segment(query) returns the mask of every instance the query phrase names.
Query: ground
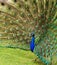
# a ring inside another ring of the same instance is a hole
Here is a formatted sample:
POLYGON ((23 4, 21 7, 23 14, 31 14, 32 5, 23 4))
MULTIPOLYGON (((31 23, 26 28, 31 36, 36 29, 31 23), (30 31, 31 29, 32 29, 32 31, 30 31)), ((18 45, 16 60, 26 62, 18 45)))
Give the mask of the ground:
POLYGON ((25 51, 20 49, 6 48, 0 48, 0 65, 44 65, 40 62, 34 61, 35 57, 36 58, 35 54, 29 51, 25 51))

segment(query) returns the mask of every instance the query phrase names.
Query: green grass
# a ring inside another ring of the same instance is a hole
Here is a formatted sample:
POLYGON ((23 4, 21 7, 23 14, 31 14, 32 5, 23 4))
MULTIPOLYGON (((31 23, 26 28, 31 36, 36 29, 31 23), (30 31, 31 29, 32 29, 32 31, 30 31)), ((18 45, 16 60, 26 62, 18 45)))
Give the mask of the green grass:
POLYGON ((36 57, 34 54, 29 51, 26 51, 18 49, 6 48, 0 48, 0 65, 44 65, 40 62, 34 61, 34 60, 36 57))

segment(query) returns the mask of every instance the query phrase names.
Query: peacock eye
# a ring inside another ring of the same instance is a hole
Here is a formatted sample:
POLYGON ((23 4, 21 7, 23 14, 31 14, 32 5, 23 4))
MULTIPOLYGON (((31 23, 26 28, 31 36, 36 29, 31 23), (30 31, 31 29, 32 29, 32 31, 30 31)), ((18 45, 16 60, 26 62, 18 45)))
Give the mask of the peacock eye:
POLYGON ((14 2, 17 2, 17 0, 14 0, 14 2))
POLYGON ((2 3, 0 4, 3 6, 6 4, 2 3))
POLYGON ((9 10, 11 10, 11 7, 8 7, 9 10))
POLYGON ((54 3, 55 2, 52 2, 52 6, 54 3))
POLYGON ((26 1, 28 0, 24 0, 26 1))
POLYGON ((19 5, 20 9, 22 6, 20 3, 19 5))

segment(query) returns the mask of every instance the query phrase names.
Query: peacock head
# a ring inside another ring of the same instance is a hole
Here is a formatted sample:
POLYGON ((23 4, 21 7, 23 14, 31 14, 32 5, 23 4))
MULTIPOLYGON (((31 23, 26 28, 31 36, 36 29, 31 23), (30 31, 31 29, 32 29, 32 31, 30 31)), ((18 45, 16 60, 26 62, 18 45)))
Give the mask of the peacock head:
POLYGON ((32 31, 31 36, 34 37, 35 35, 34 31, 33 33, 32 31))

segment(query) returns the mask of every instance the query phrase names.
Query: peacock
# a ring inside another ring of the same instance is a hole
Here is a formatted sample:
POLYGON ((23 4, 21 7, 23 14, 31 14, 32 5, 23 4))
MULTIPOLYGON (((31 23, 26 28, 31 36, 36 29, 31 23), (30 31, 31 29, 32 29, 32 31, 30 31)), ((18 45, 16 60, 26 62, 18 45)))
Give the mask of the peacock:
POLYGON ((33 31, 31 35, 32 37, 30 44, 30 49, 33 53, 35 46, 35 35, 33 31))
POLYGON ((57 59, 57 0, 0 0, 0 25, 1 23, 0 28, 0 39, 3 40, 3 39, 6 40, 15 40, 13 41, 21 43, 25 44, 25 43, 30 45, 30 50, 34 53, 35 53, 38 58, 47 65, 54 65, 54 62, 56 65, 57 59), (32 40, 31 38, 32 36, 32 40))

